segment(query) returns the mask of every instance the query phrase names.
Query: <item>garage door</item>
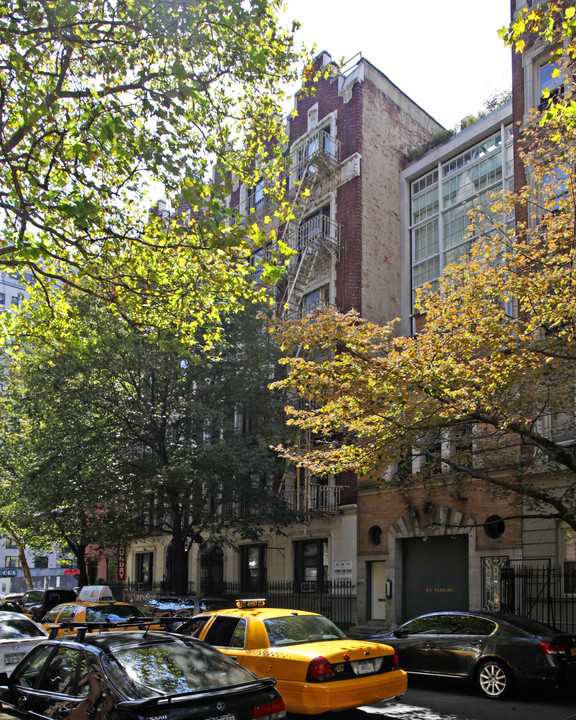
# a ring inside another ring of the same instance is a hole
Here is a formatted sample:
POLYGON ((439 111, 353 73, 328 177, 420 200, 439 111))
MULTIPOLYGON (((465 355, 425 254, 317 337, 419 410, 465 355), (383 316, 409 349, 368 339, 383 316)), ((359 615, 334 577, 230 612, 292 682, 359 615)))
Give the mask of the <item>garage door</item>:
POLYGON ((430 537, 425 540, 421 538, 409 538, 403 540, 403 620, 407 620, 423 613, 444 610, 468 610, 469 571, 468 566, 468 535, 456 535, 452 536, 430 537))

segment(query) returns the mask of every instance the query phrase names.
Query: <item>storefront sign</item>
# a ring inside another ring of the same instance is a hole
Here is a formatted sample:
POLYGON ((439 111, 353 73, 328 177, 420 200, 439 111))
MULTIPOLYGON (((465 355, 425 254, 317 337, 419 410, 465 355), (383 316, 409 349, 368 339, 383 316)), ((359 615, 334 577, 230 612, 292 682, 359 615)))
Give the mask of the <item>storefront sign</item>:
POLYGON ((117 565, 117 571, 116 573, 117 581, 122 582, 126 580, 126 546, 118 546, 117 565))

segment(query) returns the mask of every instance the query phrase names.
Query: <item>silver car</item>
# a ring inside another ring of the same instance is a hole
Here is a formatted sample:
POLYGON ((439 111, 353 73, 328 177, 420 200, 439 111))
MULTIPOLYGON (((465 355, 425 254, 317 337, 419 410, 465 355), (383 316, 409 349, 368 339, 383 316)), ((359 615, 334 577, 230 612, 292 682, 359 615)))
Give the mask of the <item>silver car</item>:
POLYGON ((0 611, 0 670, 9 673, 27 654, 33 647, 47 638, 47 633, 40 625, 25 615, 7 611, 0 611))

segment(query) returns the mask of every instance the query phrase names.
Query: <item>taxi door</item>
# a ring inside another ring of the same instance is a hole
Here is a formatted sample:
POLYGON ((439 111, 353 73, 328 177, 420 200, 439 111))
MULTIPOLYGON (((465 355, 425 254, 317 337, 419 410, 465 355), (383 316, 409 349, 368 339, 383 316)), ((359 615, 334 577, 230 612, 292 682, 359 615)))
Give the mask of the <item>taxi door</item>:
POLYGON ((246 619, 237 617, 227 616, 215 616, 205 632, 201 637, 206 642, 215 647, 225 654, 231 657, 241 664, 243 664, 246 633, 246 619))

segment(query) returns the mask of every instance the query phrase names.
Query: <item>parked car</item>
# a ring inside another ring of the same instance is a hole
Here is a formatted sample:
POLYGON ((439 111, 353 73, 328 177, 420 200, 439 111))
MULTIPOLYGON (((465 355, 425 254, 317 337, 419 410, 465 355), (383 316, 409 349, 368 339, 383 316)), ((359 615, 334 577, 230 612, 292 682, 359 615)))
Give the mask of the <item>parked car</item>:
POLYGON ((8 593, 3 596, 4 601, 5 600, 13 600, 19 603, 21 602, 23 595, 23 593, 8 593))
POLYGON ((76 600, 76 593, 74 590, 61 588, 51 588, 47 589, 34 589, 26 591, 23 595, 20 604, 25 613, 29 614, 35 621, 40 621, 49 610, 60 603, 72 601, 76 600))
POLYGON ((14 600, 7 599, 3 597, 0 601, 0 611, 13 612, 19 613, 23 614, 24 612, 23 608, 21 607, 19 603, 14 600))
POLYGON ((236 609, 225 609, 202 614, 181 624, 177 629, 178 633, 196 636, 212 645, 261 677, 274 676, 289 713, 315 714, 351 709, 401 695, 407 689, 407 675, 398 665, 394 650, 386 644, 350 639, 329 619, 317 613, 289 609, 267 608, 263 600, 257 601, 238 601, 236 609))
POLYGON ((48 633, 56 628, 58 636, 76 632, 74 628, 64 628, 60 627, 63 622, 80 623, 85 622, 114 623, 122 622, 130 618, 142 618, 142 613, 138 607, 130 603, 116 602, 111 591, 108 586, 85 586, 80 591, 76 600, 57 605, 47 612, 42 619, 42 626, 48 633))
POLYGON ((420 616, 387 633, 379 633, 370 638, 375 641, 392 643, 397 651, 401 667, 409 673, 460 678, 475 683, 480 693, 489 698, 504 698, 514 686, 523 683, 544 683, 554 686, 567 682, 576 683, 576 637, 530 619, 506 614, 483 612, 438 612, 420 616))
POLYGON ((186 596, 168 596, 151 598, 139 606, 144 615, 151 616, 169 616, 180 615, 193 616, 204 612, 235 607, 234 603, 226 599, 221 598, 186 596))
POLYGON ((262 679, 204 643, 168 633, 149 630, 125 631, 116 632, 80 633, 76 636, 42 641, 9 675, 0 674, 0 700, 3 706, 15 709, 19 717, 54 719, 60 717, 69 717, 75 720, 104 720, 111 717, 127 720, 146 718, 205 720, 250 720, 254 718, 283 720, 285 713, 284 704, 272 678, 262 679))
POLYGON ((35 622, 24 614, 18 614, 11 611, 0 611, 0 671, 9 672, 24 658, 31 648, 47 638, 47 633, 35 622))

